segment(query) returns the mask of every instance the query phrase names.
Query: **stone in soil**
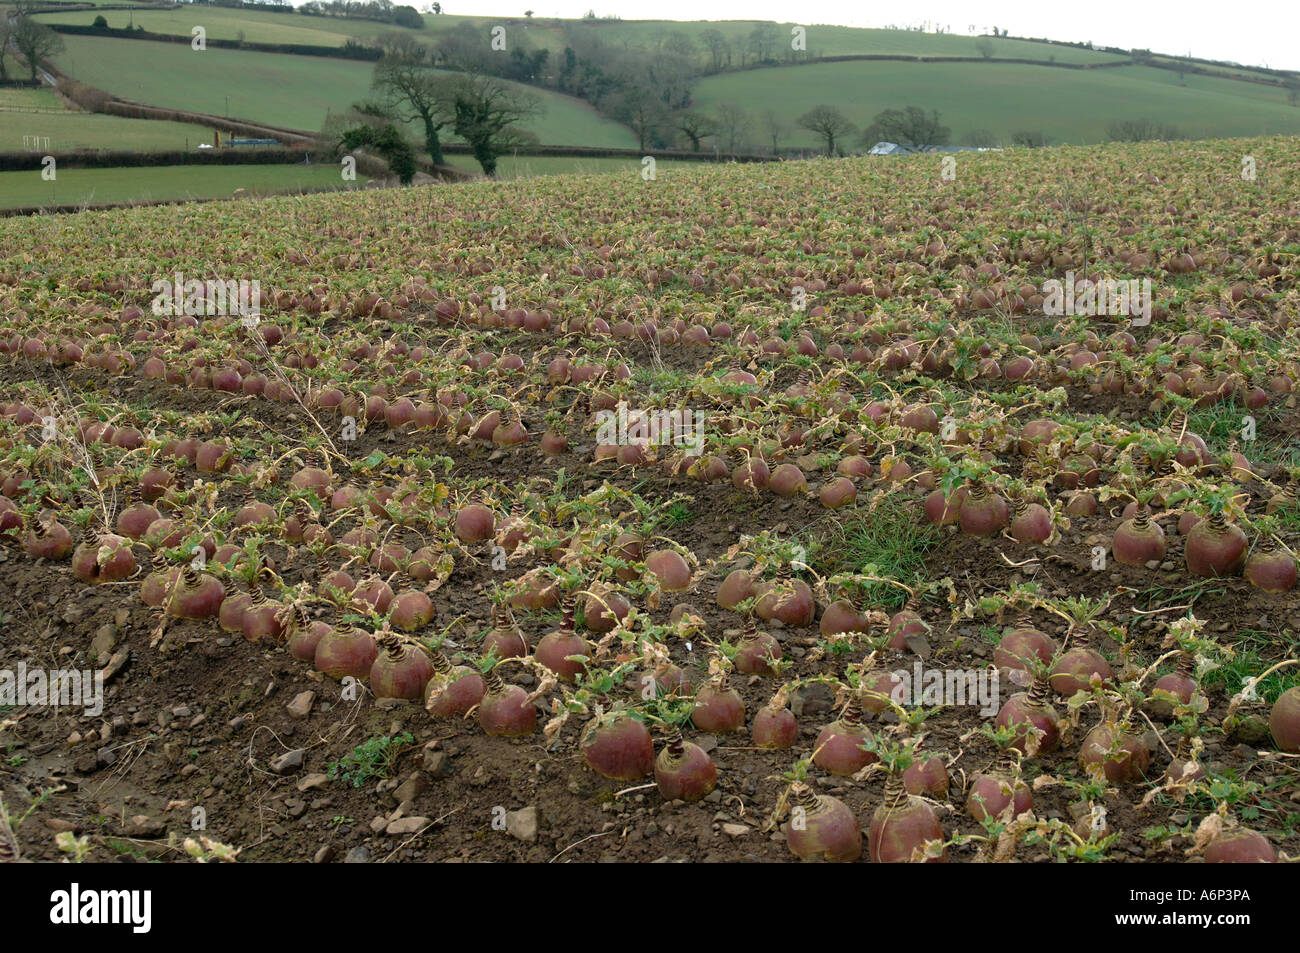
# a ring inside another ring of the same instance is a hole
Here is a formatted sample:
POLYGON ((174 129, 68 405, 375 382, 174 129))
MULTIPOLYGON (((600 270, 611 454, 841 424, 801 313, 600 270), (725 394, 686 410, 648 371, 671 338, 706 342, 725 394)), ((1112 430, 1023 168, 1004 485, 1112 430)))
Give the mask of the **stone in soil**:
POLYGON ((146 815, 137 815, 130 818, 123 827, 124 836, 136 838, 154 838, 162 836, 166 830, 166 824, 160 819, 152 818, 146 815))
POLYGON ((301 719, 305 718, 309 715, 317 693, 310 691, 305 691, 295 696, 293 700, 286 705, 286 709, 291 716, 297 719, 301 719))
POLYGON ((269 766, 272 772, 283 775, 299 771, 303 766, 306 753, 305 749, 294 749, 283 754, 272 760, 269 766))
POLYGON ((536 806, 529 806, 518 810, 507 813, 505 820, 507 832, 518 840, 529 843, 535 842, 537 838, 539 822, 538 812, 536 806))
POLYGON ((399 819, 388 823, 386 827, 386 833, 391 836, 410 835, 417 833, 429 824, 429 817, 413 816, 399 819))
POLYGON ((414 801, 425 789, 426 785, 423 775, 417 771, 412 774, 392 792, 392 797, 399 802, 414 801))
POLYGON ((321 773, 310 773, 302 777, 297 783, 296 787, 299 792, 304 792, 315 789, 324 787, 328 782, 328 775, 321 773))

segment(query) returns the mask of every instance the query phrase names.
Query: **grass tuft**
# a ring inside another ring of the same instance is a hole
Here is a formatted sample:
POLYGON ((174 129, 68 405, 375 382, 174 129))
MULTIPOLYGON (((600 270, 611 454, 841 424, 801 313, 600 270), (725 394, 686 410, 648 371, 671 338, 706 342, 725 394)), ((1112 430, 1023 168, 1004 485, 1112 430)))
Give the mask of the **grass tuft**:
MULTIPOLYGON (((923 574, 926 556, 939 542, 939 532, 920 518, 915 508, 908 506, 905 498, 895 493, 875 500, 869 509, 827 516, 810 527, 804 538, 810 567, 823 577, 843 573, 861 573, 891 578, 910 585, 923 574)), ((892 609, 900 608, 908 597, 902 589, 882 583, 865 583, 860 588, 861 596, 869 605, 892 609)))

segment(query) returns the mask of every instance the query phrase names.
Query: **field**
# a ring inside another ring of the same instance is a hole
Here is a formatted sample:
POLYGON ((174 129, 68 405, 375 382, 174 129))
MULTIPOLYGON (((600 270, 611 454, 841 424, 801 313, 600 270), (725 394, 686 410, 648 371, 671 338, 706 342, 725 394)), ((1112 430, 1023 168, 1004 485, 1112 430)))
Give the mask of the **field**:
POLYGON ((706 113, 724 101, 742 104, 755 120, 754 137, 761 140, 763 133, 757 122, 765 110, 774 110, 791 128, 783 144, 815 148, 818 144, 813 134, 796 126, 792 120, 820 103, 832 103, 861 128, 880 110, 916 103, 939 111, 942 122, 952 128, 954 142, 962 144, 971 130, 986 129, 1005 142, 1016 129, 1041 130, 1055 142, 1080 144, 1105 141, 1110 122, 1142 118, 1169 124, 1187 137, 1223 137, 1300 132, 1300 109, 1287 104, 1285 90, 1188 74, 1180 85, 1177 73, 1136 65, 1084 72, 1015 64, 914 64, 891 62, 852 62, 754 70, 710 76, 699 82, 694 99, 706 113))
MULTIPOLYGON (((975 36, 809 24, 805 24, 807 49, 809 56, 880 55, 981 57, 975 36)), ((610 46, 635 45, 653 49, 670 33, 681 32, 697 44, 701 63, 708 58, 703 34, 716 29, 733 48, 733 64, 740 65, 740 51, 758 21, 625 21, 582 22, 579 26, 610 46)), ((522 19, 482 17, 426 16, 426 23, 432 28, 457 26, 463 20, 488 31, 495 25, 504 25, 507 31, 522 30, 531 44, 562 53, 566 34, 556 22, 540 19, 532 24, 522 19)), ((1023 40, 992 38, 994 58, 1023 58, 1070 63, 1100 63, 1123 59, 1113 54, 1062 45, 1036 43, 1023 40)), ((784 42, 776 58, 785 58, 794 24, 776 24, 776 32, 784 42)))
MULTIPOLYGON (((183 44, 66 36, 66 51, 56 59, 61 69, 77 79, 122 97, 159 106, 257 121, 314 132, 321 128, 329 110, 339 111, 368 96, 374 64, 327 58, 218 49, 195 51, 183 44)), ((590 106, 572 98, 541 90, 530 90, 542 103, 544 114, 524 126, 539 135, 543 144, 574 145, 621 148, 635 147, 636 139, 629 129, 599 116, 590 106)))
POLYGON ((56 94, 51 90, 43 88, 38 89, 0 88, 0 110, 29 111, 59 110, 63 108, 56 94))
MULTIPOLYGON (((195 25, 203 25, 211 38, 236 39, 241 30, 249 42, 303 44, 341 46, 348 38, 367 39, 389 32, 408 33, 430 43, 443 33, 468 24, 482 30, 486 39, 493 26, 505 26, 508 38, 516 30, 531 45, 562 53, 566 41, 562 21, 501 17, 425 15, 426 29, 417 31, 369 21, 207 8, 201 10, 105 11, 110 28, 125 28, 129 21, 151 32, 188 36, 195 25)), ((981 56, 974 36, 805 24, 808 52, 814 56, 864 55, 981 56)), ((701 62, 705 56, 703 34, 716 29, 736 48, 735 60, 756 22, 752 21, 691 22, 626 20, 576 24, 612 46, 631 44, 654 49, 667 33, 682 32, 698 45, 701 62)), ((1069 63, 1113 62, 1122 56, 1063 45, 1045 44, 1007 38, 993 40, 993 58, 1022 58, 1069 63)), ((40 21, 90 26, 96 15, 93 11, 41 14, 40 21)), ((776 24, 780 36, 790 38, 792 24, 776 24)))
POLYGON ((1071 148, 962 156, 949 177, 934 156, 673 168, 652 182, 628 172, 12 219, 0 250, 0 670, 99 671, 104 693, 43 705, 0 698, 0 853, 37 860, 444 861, 833 861, 1226 862, 1299 856, 1300 615, 1295 553, 1300 544, 1300 286, 1295 138, 1071 148), (1129 313, 1091 306, 1083 278, 1149 281, 1129 313), (212 288, 171 296, 175 273, 188 280, 259 283, 241 307, 212 288))
MULTIPOLYGON (((113 10, 102 13, 111 29, 125 29, 131 23, 152 33, 191 36, 194 26, 203 26, 209 39, 237 40, 241 31, 249 42, 273 44, 295 44, 337 47, 342 45, 350 38, 371 38, 386 32, 409 32, 420 36, 423 32, 371 21, 328 18, 207 7, 175 10, 113 10)), ((75 11, 64 13, 40 14, 41 22, 90 26, 98 14, 92 11, 75 11)))
POLYGON ((144 151, 196 149, 199 143, 212 141, 212 130, 185 123, 130 119, 120 117, 64 111, 53 113, 12 112, 0 110, 0 151, 24 152, 23 136, 49 137, 48 151, 42 141, 40 150, 61 153, 85 149, 140 150, 144 151))
MULTIPOLYGON (((543 175, 562 174, 582 175, 595 174, 620 174, 640 180, 642 169, 641 160, 612 157, 595 158, 554 156, 503 156, 498 167, 498 178, 505 180, 543 175)), ((477 173, 481 171, 477 163, 468 155, 447 155, 448 164, 454 167, 477 173)), ((674 171, 699 167, 692 163, 661 160, 656 163, 656 175, 666 175, 674 171)))
MULTIPOLYGON (((106 169, 60 169, 55 184, 41 179, 39 172, 0 172, 0 207, 121 202, 161 199, 225 197, 238 188, 260 194, 307 189, 343 187, 338 166, 265 165, 182 166, 106 169)), ((642 168, 639 161, 614 158, 584 158, 537 156, 502 157, 497 175, 504 180, 556 174, 591 175, 617 174, 640 181, 642 168)), ((477 173, 480 169, 470 156, 453 155, 448 157, 451 166, 477 173)), ((670 175, 692 167, 691 163, 658 162, 657 176, 670 175)), ((359 175, 357 182, 363 184, 367 177, 359 175)))
MULTIPOLYGON (((191 124, 128 119, 120 117, 83 113, 68 109, 51 89, 0 89, 0 151, 24 151, 23 136, 49 137, 48 152, 68 152, 84 149, 158 150, 196 148, 199 142, 211 142, 212 131, 191 124)), ((47 151, 42 140, 41 149, 47 151)))
MULTIPOLYGON (((90 204, 167 199, 226 197, 241 188, 252 194, 345 187, 338 166, 279 165, 217 165, 74 169, 60 168, 55 182, 43 181, 39 171, 0 172, 0 207, 18 207, 46 205, 90 204)), ((355 184, 363 184, 368 178, 359 174, 355 184)))

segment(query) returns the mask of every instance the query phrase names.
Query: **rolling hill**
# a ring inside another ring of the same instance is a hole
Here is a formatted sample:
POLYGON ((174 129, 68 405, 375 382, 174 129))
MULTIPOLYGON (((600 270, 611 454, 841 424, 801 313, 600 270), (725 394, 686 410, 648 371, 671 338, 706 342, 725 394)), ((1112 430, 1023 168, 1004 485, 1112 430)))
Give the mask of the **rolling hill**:
MULTIPOLYGON (((209 48, 198 52, 183 44, 97 37, 65 36, 66 51, 55 59, 60 68, 75 78, 119 96, 153 105, 234 117, 311 131, 320 130, 329 111, 338 111, 369 94, 373 63, 332 58, 209 48)), ((576 144, 616 148, 635 148, 636 139, 626 127, 602 117, 587 103, 549 91, 528 88, 542 102, 543 114, 525 127, 538 134, 543 144, 569 145, 576 144)))
POLYGON ((699 108, 708 113, 723 103, 738 103, 756 119, 770 109, 791 127, 784 143, 813 149, 821 143, 813 134, 794 125, 798 116, 822 102, 834 105, 861 128, 882 109, 912 104, 937 109, 958 143, 972 130, 985 129, 1003 140, 1017 129, 1041 130, 1057 142, 1090 143, 1105 141, 1109 122, 1143 117, 1172 125, 1189 138, 1214 138, 1300 132, 1300 108, 1290 106, 1282 89, 1188 74, 1181 83, 1176 72, 1140 66, 1084 71, 1016 64, 976 63, 843 62, 750 70, 709 76, 697 83, 694 96, 699 108))
MULTIPOLYGON (((493 26, 506 26, 508 40, 515 31, 530 44, 558 54, 565 48, 565 27, 577 27, 610 46, 640 46, 653 49, 673 32, 681 32, 697 44, 700 61, 706 60, 705 33, 715 30, 738 50, 759 21, 569 20, 538 18, 441 15, 425 15, 426 29, 414 30, 374 21, 208 7, 167 10, 104 10, 109 27, 120 29, 131 23, 150 32, 189 36, 195 25, 202 25, 210 38, 236 40, 241 32, 249 42, 340 46, 348 39, 371 39, 386 33, 408 33, 430 43, 441 34, 468 25, 481 30, 486 38, 493 26)), ((805 24, 808 53, 813 56, 873 55, 980 56, 976 36, 805 24)), ((1058 62, 1084 64, 1117 61, 1117 55, 1083 48, 1008 38, 993 39, 993 58, 1054 59, 1058 62)), ((38 19, 51 24, 91 25, 98 11, 82 11, 41 14, 38 19)), ((788 41, 793 23, 775 24, 777 34, 788 41)))

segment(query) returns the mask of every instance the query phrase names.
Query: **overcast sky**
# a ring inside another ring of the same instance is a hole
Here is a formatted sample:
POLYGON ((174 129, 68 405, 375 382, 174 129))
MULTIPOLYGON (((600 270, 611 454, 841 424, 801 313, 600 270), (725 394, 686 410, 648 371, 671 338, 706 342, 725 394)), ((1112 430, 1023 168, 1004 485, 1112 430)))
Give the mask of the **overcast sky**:
MULTIPOLYGON (((1191 55, 1283 69, 1300 69, 1300 0, 1246 0, 1240 3, 1205 0, 1087 0, 1063 3, 1048 0, 906 0, 890 4, 856 0, 633 0, 445 0, 444 11, 450 14, 519 16, 528 8, 538 16, 580 17, 591 8, 600 16, 614 14, 626 19, 753 19, 810 24, 822 23, 869 27, 939 23, 962 35, 974 24, 981 31, 995 25, 1015 36, 1043 37, 1056 40, 1085 41, 1122 48, 1145 47, 1161 53, 1191 55)), ((430 0, 394 0, 425 8, 430 0)), ((814 47, 814 35, 809 32, 809 48, 814 47)))

